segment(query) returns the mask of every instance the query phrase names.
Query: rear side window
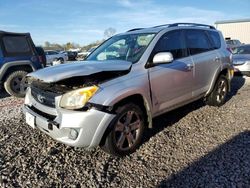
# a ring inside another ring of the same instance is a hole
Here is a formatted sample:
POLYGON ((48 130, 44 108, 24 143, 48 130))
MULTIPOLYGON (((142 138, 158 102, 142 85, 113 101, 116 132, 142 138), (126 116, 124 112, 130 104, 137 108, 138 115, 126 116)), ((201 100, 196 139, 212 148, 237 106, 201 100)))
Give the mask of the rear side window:
POLYGON ((7 54, 5 55, 9 56, 26 55, 32 55, 32 51, 30 47, 29 43, 26 37, 24 36, 4 36, 3 39, 3 43, 5 50, 7 54))
POLYGON ((187 56, 187 53, 185 45, 183 38, 184 38, 182 33, 179 29, 178 31, 172 31, 165 34, 161 37, 156 45, 154 50, 154 54, 161 52, 171 52, 173 56, 174 59, 177 59, 182 58, 187 56))
POLYGON ((205 32, 201 30, 186 30, 186 43, 187 47, 189 50, 191 55, 193 55, 209 51, 211 48, 209 41, 205 32))
POLYGON ((219 33, 214 31, 208 31, 208 33, 212 43, 212 47, 215 49, 219 49, 221 46, 221 42, 219 33))

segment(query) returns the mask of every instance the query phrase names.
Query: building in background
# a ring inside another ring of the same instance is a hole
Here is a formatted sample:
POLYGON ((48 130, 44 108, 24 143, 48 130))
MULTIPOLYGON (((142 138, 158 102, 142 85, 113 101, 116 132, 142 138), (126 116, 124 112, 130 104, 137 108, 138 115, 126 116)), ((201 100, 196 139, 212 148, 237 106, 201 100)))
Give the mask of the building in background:
POLYGON ((242 19, 240 20, 235 20, 219 21, 215 22, 215 25, 218 30, 222 31, 223 35, 224 35, 225 39, 236 39, 240 40, 241 43, 250 44, 250 19, 242 19))

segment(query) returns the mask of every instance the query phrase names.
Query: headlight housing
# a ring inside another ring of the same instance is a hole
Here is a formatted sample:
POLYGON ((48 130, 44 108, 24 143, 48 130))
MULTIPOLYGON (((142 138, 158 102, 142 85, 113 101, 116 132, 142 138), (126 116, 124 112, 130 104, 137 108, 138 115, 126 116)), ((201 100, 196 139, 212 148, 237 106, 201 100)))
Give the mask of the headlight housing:
POLYGON ((60 107, 67 109, 79 109, 85 106, 85 105, 90 99, 97 91, 99 88, 96 86, 89 86, 91 87, 87 87, 71 91, 72 92, 65 93, 62 97, 60 101, 60 107))

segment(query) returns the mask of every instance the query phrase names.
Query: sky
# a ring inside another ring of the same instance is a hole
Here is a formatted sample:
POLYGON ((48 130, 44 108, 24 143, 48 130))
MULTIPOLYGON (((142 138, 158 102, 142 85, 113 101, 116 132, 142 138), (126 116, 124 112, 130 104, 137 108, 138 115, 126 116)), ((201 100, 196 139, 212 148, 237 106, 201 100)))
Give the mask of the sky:
POLYGON ((115 29, 117 33, 124 32, 132 28, 150 27, 157 25, 179 22, 190 22, 212 24, 216 21, 220 20, 243 19, 250 18, 250 0, 189 0, 191 1, 183 0, 0 0, 0 30, 19 32, 30 32, 32 37, 36 45, 43 45, 45 41, 62 44, 69 42, 74 42, 82 45, 86 45, 92 42, 103 39, 105 30, 111 27, 115 29))

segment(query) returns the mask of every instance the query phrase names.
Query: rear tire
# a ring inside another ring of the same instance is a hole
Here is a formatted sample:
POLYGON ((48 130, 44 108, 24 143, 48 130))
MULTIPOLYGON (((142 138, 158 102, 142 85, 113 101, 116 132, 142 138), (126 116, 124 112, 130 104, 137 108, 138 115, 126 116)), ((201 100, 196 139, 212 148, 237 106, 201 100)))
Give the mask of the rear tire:
POLYGON ((223 105, 224 103, 225 105, 227 95, 228 95, 229 88, 228 81, 226 77, 227 76, 221 75, 218 79, 214 87, 212 92, 209 95, 206 100, 206 103, 211 106, 218 106, 218 107, 223 105))
POLYGON ((8 76, 4 83, 4 87, 8 94, 13 95, 11 96, 19 97, 21 98, 25 96, 26 92, 27 86, 25 82, 25 76, 26 76, 28 72, 24 71, 15 71, 8 75, 8 76))
POLYGON ((130 103, 125 105, 118 108, 116 112, 117 115, 111 123, 109 128, 110 128, 106 137, 104 145, 101 146, 104 151, 112 155, 120 157, 131 154, 131 153, 135 152, 137 148, 141 145, 142 139, 143 134, 145 129, 145 120, 144 115, 140 107, 132 103, 130 103))

